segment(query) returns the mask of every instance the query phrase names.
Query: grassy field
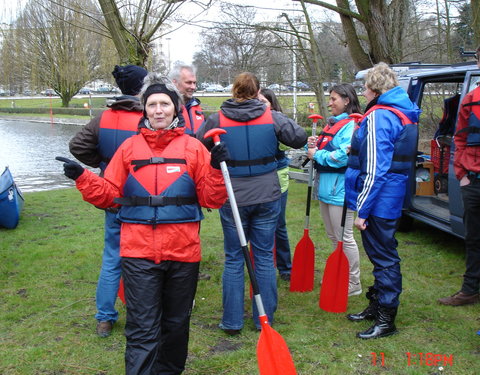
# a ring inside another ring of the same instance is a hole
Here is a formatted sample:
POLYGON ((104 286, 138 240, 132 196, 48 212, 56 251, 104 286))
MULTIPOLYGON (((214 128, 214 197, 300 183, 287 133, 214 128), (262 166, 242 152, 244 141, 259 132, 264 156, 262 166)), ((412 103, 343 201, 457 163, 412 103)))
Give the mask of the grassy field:
MULTIPOLYGON (((125 310, 121 302, 116 302, 121 315, 110 338, 102 339, 95 335, 95 289, 101 261, 103 237, 103 212, 82 201, 75 188, 25 194, 26 202, 19 226, 14 230, 0 230, 0 375, 56 375, 75 374, 115 375, 125 373, 123 363, 125 310)), ((332 249, 325 235, 317 205, 313 203, 310 234, 316 245, 316 267, 315 291, 307 293, 290 293, 286 282, 278 280, 279 304, 274 327, 285 339, 290 349, 299 375, 334 374, 479 374, 480 338, 475 333, 480 327, 479 306, 448 307, 437 304, 436 299, 453 293, 459 288, 464 268, 463 241, 418 223, 413 232, 397 234, 402 259, 403 289, 397 322, 399 334, 383 339, 363 341, 355 338, 355 333, 366 328, 369 323, 353 323, 346 320, 345 315, 324 312, 318 308, 319 285, 325 260, 332 249)), ((221 315, 221 278, 223 259, 222 233, 217 211, 205 212, 206 219, 202 225, 203 260, 200 271, 211 274, 211 280, 200 280, 192 319, 190 344, 186 375, 244 375, 257 374, 256 345, 259 336, 249 318, 240 336, 229 337, 217 328, 221 315)), ((292 181, 289 192, 287 218, 292 250, 303 234, 307 185, 292 181)), ((363 290, 372 283, 371 266, 360 245, 363 290)), ((364 295, 349 299, 348 312, 358 312, 367 304, 364 295)), ((251 304, 246 302, 246 314, 251 315, 251 304)))

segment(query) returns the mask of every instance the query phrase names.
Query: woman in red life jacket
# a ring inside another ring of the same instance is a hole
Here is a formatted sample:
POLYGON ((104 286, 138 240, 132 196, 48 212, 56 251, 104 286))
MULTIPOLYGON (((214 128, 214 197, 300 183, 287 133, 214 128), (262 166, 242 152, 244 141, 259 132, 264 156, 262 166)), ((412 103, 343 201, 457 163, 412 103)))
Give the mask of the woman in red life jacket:
POLYGON ((220 208, 226 200, 227 195, 219 163, 228 159, 228 154, 223 144, 215 146, 210 154, 198 140, 185 134, 184 123, 180 113, 181 100, 177 88, 166 78, 151 72, 146 78, 140 94, 145 114, 140 120, 139 133, 126 140, 117 150, 105 171, 104 179, 85 169, 77 163, 67 160, 64 166, 65 174, 76 181, 76 185, 86 201, 103 208, 119 205, 120 209, 117 218, 121 223, 120 246, 127 312, 125 335, 127 340, 125 358, 126 374, 181 374, 184 370, 188 347, 190 314, 196 290, 201 253, 199 233, 200 223, 203 217, 200 207, 220 208))
MULTIPOLYGON (((308 157, 313 160, 315 169, 314 195, 319 201, 321 214, 327 235, 332 242, 334 250, 338 241, 342 241, 342 230, 341 225, 342 209, 345 197, 345 173, 348 157, 348 151, 355 126, 355 121, 348 116, 353 113, 361 113, 359 101, 354 88, 351 84, 340 84, 331 88, 328 106, 332 115, 327 121, 327 124, 318 138, 309 137, 308 157)), ((349 209, 346 215, 345 229, 343 237, 343 247, 349 262, 349 288, 348 295, 353 296, 361 294, 362 290, 360 281, 359 252, 353 233, 354 211, 349 209)))

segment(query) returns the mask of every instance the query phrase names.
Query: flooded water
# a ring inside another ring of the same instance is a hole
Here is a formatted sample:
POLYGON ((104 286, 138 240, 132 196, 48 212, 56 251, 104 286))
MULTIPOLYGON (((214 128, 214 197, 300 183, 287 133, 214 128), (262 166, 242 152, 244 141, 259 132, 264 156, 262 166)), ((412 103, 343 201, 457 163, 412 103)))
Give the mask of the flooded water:
POLYGON ((5 166, 9 166, 15 181, 20 188, 22 192, 29 192, 55 189, 74 186, 74 182, 63 175, 63 166, 61 162, 55 160, 55 156, 63 156, 74 159, 69 150, 67 142, 82 128, 78 125, 41 123, 15 119, 9 120, 0 119, 0 173, 4 171, 5 166))

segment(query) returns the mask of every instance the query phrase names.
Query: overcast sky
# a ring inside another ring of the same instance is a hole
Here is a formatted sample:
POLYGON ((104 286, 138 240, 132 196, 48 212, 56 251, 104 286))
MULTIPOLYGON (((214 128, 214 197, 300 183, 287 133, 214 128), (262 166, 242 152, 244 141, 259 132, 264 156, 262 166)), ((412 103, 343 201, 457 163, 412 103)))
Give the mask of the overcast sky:
MULTIPOLYGON (((192 62, 193 55, 199 48, 201 42, 199 36, 200 32, 209 24, 210 20, 218 20, 219 16, 219 6, 217 1, 213 7, 205 12, 200 12, 201 9, 187 3, 180 8, 182 18, 189 20, 192 19, 197 26, 184 26, 168 35, 170 47, 170 62, 181 61, 188 63, 192 62)), ((248 6, 256 7, 257 11, 257 21, 275 21, 282 12, 292 13, 295 9, 300 10, 299 4, 290 0, 223 0, 226 2, 248 6)), ((16 14, 21 7, 28 0, 0 0, 0 22, 9 22, 11 17, 16 14)), ((315 11, 317 15, 316 19, 326 17, 323 9, 317 6, 310 6, 310 9, 315 11)), ((171 25, 178 27, 179 23, 171 25)), ((327 2, 334 2, 334 0, 327 0, 327 2)))

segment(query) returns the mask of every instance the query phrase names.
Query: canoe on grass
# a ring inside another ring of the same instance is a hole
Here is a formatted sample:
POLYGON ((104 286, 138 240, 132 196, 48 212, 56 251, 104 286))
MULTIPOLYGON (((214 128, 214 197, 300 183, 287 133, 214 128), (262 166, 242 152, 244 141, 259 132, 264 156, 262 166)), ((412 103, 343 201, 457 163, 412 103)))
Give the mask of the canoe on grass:
POLYGON ((13 229, 18 225, 20 214, 24 204, 24 198, 21 192, 14 182, 13 177, 8 167, 6 167, 4 171, 0 176, 0 227, 4 227, 9 229, 13 229))

